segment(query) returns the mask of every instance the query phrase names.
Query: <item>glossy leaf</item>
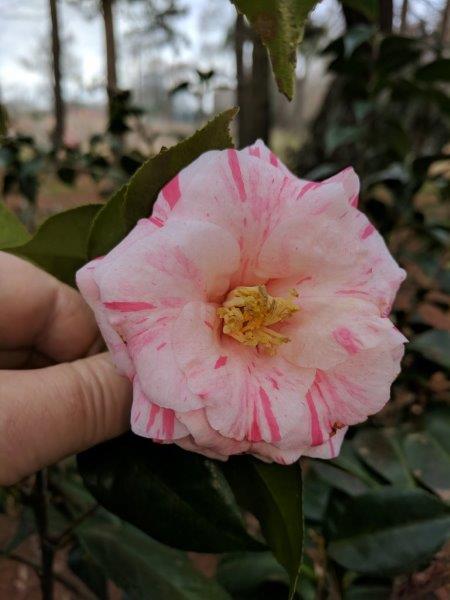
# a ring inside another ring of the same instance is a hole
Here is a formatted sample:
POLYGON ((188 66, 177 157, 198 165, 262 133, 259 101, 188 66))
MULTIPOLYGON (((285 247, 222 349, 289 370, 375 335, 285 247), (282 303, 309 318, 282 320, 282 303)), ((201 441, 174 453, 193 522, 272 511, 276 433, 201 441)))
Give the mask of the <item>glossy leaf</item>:
POLYGON ((321 480, 322 480, 332 487, 341 491, 351 496, 357 496, 365 493, 369 491, 370 487, 363 481, 360 478, 337 467, 327 461, 321 461, 317 460, 314 464, 313 468, 321 480))
POLYGON ((9 247, 13 247, 27 242, 30 236, 26 229, 17 217, 0 201, 0 249, 3 250, 9 247))
POLYGON ((150 216, 153 205, 161 188, 168 182, 180 171, 187 166, 202 154, 210 150, 219 150, 233 147, 233 142, 231 138, 229 129, 231 121, 237 113, 238 108, 233 108, 219 114, 189 138, 170 148, 162 150, 159 154, 145 162, 130 179, 126 190, 124 206, 124 214, 127 231, 134 227, 138 219, 150 216))
POLYGON ((173 445, 159 445, 130 433, 117 439, 107 442, 79 455, 78 464, 86 486, 97 500, 110 511, 133 524, 161 542, 181 549, 205 552, 218 552, 247 549, 258 550, 263 546, 248 535, 229 485, 215 462, 197 454, 186 452, 173 445))
POLYGON ((91 223, 102 205, 92 204, 82 206, 59 213, 46 220, 38 229, 34 236, 26 243, 8 248, 7 251, 27 259, 36 264, 62 281, 71 285, 75 285, 75 273, 88 260, 87 251, 88 236, 91 223))
POLYGON ((396 434, 394 430, 368 428, 359 431, 353 441, 353 445, 361 459, 378 474, 393 485, 397 485, 403 487, 414 487, 414 482, 401 447, 401 442, 396 434))
POLYGON ((95 561, 106 577, 126 592, 127 598, 139 600, 146 598, 157 600, 222 600, 230 599, 227 593, 215 582, 202 576, 191 564, 188 558, 184 553, 165 547, 131 525, 109 515, 106 511, 100 510, 97 514, 89 518, 75 529, 75 534, 86 553, 95 561))
POLYGON ((428 488, 432 490, 444 500, 450 501, 450 408, 443 407, 431 411, 424 416, 423 431, 411 433, 406 436, 404 443, 404 450, 410 467, 415 477, 428 488))
POLYGON ((425 332, 416 336, 409 345, 409 350, 417 352, 427 359, 440 365, 445 368, 450 369, 450 332, 433 329, 425 332))
POLYGON ((378 4, 378 0, 343 0, 342 3, 350 8, 359 12, 365 16, 368 19, 372 21, 377 21, 379 9, 378 4))
POLYGON ((440 500, 421 490, 400 490, 393 488, 384 488, 341 503, 335 502, 329 525, 331 542, 328 548, 330 556, 341 565, 353 571, 372 575, 406 573, 426 563, 441 546, 447 541, 450 534, 450 511, 440 500))
POLYGON ((304 525, 303 520, 302 493, 302 477, 300 465, 282 466, 275 463, 268 464, 251 457, 245 456, 230 459, 222 468, 231 485, 239 503, 258 518, 264 536, 276 558, 285 567, 290 579, 290 592, 292 597, 295 592, 302 562, 304 525))
POLYGON ((437 81, 450 82, 450 58, 441 58, 420 67, 416 72, 416 78, 422 81, 427 82, 433 82, 437 81))
POLYGON ((125 224, 124 204, 126 192, 126 184, 120 188, 98 212, 93 221, 89 232, 88 247, 87 252, 90 259, 105 255, 123 239, 127 234, 129 230, 125 224))
POLYGON ((304 27, 308 15, 318 0, 257 0, 231 0, 239 12, 245 15, 267 49, 269 54, 273 70, 279 90, 291 101, 294 93, 295 73, 297 49, 303 37, 304 27))

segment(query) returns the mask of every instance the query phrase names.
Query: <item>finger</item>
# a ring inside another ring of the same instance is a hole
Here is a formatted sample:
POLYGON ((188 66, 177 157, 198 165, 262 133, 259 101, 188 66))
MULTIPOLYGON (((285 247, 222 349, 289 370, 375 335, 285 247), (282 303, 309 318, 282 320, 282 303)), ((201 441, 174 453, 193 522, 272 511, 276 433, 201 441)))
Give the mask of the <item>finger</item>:
POLYGON ((27 262, 9 254, 0 252, 0 359, 0 368, 11 368, 30 364, 31 358, 36 359, 35 365, 42 364, 42 359, 46 358, 48 362, 60 362, 73 360, 87 354, 93 345, 98 344, 100 338, 93 314, 78 292, 41 270, 27 262), (16 355, 17 363, 10 364, 14 357, 10 355, 5 357, 8 350, 21 351, 16 355))
POLYGON ((0 485, 10 485, 45 466, 125 432, 129 427, 129 421, 132 395, 130 382, 117 374, 106 353, 73 362, 30 371, 4 371, 0 373, 0 485))

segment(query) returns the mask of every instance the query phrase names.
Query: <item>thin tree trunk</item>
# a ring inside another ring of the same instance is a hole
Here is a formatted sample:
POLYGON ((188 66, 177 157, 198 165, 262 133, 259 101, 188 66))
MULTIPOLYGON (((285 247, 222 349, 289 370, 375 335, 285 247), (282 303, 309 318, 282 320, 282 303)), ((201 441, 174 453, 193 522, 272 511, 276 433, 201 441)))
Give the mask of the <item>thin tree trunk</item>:
POLYGON ((237 85, 236 92, 236 100, 239 107, 238 122, 238 135, 239 147, 244 147, 250 143, 248 132, 249 127, 248 103, 248 79, 245 70, 243 55, 243 50, 244 44, 247 38, 247 29, 243 15, 238 13, 236 18, 234 42, 235 46, 236 74, 237 85))
POLYGON ((271 121, 270 92, 270 72, 269 61, 266 49, 254 34, 253 43, 253 59, 252 72, 251 99, 252 105, 251 118, 252 142, 256 139, 260 138, 267 144, 269 140, 271 121))
POLYGON ((107 89, 110 115, 112 100, 117 90, 116 50, 114 29, 113 6, 113 0, 101 0, 101 5, 104 22, 105 36, 106 58, 107 84, 107 89))
POLYGON ((450 0, 447 0, 443 13, 442 19, 441 40, 442 46, 445 51, 450 42, 450 0))
POLYGON ((51 23, 52 53, 53 82, 54 100, 54 114, 55 122, 54 129, 52 133, 52 140, 54 149, 57 150, 63 145, 65 122, 65 109, 62 94, 62 89, 61 82, 62 78, 61 67, 61 49, 59 27, 57 0, 49 0, 51 23))
POLYGON ((379 26, 382 33, 388 34, 392 33, 393 11, 393 0, 379 0, 379 26))
POLYGON ((401 16, 400 31, 402 34, 406 33, 407 27, 408 8, 408 4, 409 4, 408 0, 403 0, 401 12, 401 16))

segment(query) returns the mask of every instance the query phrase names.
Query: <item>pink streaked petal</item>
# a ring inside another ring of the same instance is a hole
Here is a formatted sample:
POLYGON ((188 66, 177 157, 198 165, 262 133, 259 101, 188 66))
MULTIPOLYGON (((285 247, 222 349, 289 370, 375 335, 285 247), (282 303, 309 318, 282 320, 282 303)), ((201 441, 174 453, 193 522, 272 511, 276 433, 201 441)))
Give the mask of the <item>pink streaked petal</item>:
POLYGON ((169 206, 171 210, 172 210, 181 197, 181 194, 178 174, 168 183, 164 186, 162 190, 162 194, 169 206))
POLYGON ((77 272, 76 279, 78 287, 84 298, 94 312, 100 331, 109 350, 110 350, 113 361, 119 373, 132 379, 135 373, 135 369, 129 356, 127 348, 120 336, 111 326, 107 318, 105 310, 100 300, 100 293, 94 278, 95 270, 101 261, 95 260, 85 266, 77 272))
POLYGON ((133 312, 151 310, 157 307, 156 305, 148 302, 143 301, 141 302, 137 301, 133 302, 127 301, 115 301, 111 302, 104 302, 103 304, 106 308, 114 311, 125 312, 133 312))
POLYGON ((335 432, 336 433, 321 444, 306 450, 303 453, 304 456, 323 459, 331 459, 336 458, 339 454, 341 446, 346 434, 348 427, 343 427, 335 432))
POLYGON ((316 408, 323 416, 323 420, 331 423, 340 422, 350 425, 364 421, 368 416, 377 412, 389 401, 390 387, 400 370, 400 361, 403 354, 403 345, 399 336, 392 332, 384 344, 354 355, 346 361, 327 371, 318 371, 310 392, 311 398, 316 408))
POLYGON ((158 440, 169 441, 173 441, 188 435, 188 431, 176 417, 174 410, 163 408, 150 402, 142 391, 138 378, 135 377, 133 383, 133 402, 131 416, 131 425, 132 431, 138 435, 158 440))
POLYGON ((207 419, 204 408, 195 411, 176 413, 177 418, 182 422, 191 435, 196 444, 202 448, 213 452, 217 454, 226 456, 246 452, 250 445, 248 441, 241 441, 220 435, 217 431, 213 429, 207 419))
POLYGON ((222 296, 229 288, 231 275, 239 268, 239 246, 229 233, 212 224, 186 220, 167 223, 164 227, 151 235, 137 241, 112 257, 108 255, 95 270, 95 278, 101 290, 102 301, 106 303, 147 302, 154 307, 163 307, 168 300, 185 300, 215 296, 222 296))
MULTIPOLYGON (((240 269, 236 271, 231 286, 243 284, 253 285, 264 281, 254 275, 254 267, 259 249, 271 231, 283 216, 283 208, 292 196, 296 196, 304 183, 297 179, 279 164, 275 168, 270 162, 270 154, 265 159, 261 148, 259 159, 246 149, 241 151, 232 150, 206 152, 179 174, 181 197, 169 214, 167 223, 177 220, 196 219, 214 224, 226 230, 239 243, 241 256, 240 269)), ((168 204, 161 193, 155 205, 154 214, 168 204)))
MULTIPOLYGON (((393 327, 390 320, 379 316, 376 309, 371 303, 353 298, 336 298, 332 300, 305 296, 300 285, 298 301, 299 311, 276 328, 291 341, 280 347, 279 353, 293 363, 305 368, 328 369, 347 360, 351 356, 383 343, 393 327)), ((290 282, 275 282, 268 286, 269 294, 285 296, 289 293, 290 282)))
POLYGON ((405 273, 398 266, 390 254, 383 240, 363 214, 349 205, 344 187, 337 179, 332 183, 325 183, 307 192, 298 200, 294 200, 293 204, 298 203, 297 212, 274 229, 261 249, 256 272, 260 277, 290 279, 291 283, 303 280, 302 296, 328 298, 331 303, 334 296, 346 296, 362 299, 372 303, 378 308, 378 313, 386 316, 405 273))

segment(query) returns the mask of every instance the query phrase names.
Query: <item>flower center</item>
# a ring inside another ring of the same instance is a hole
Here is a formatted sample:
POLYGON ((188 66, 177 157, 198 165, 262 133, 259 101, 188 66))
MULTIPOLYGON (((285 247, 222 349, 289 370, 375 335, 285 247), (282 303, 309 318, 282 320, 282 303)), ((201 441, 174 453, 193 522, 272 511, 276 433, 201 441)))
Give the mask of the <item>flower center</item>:
MULTIPOLYGON (((289 341, 289 339, 269 327, 290 317, 298 308, 291 298, 273 297, 268 294, 265 285, 247 287, 243 286, 235 288, 228 294, 224 303, 217 311, 218 316, 223 320, 223 332, 245 345, 254 347, 260 346, 266 349, 270 355, 275 354, 277 346, 289 341)), ((299 294, 292 289, 291 295, 296 298, 299 294)))

